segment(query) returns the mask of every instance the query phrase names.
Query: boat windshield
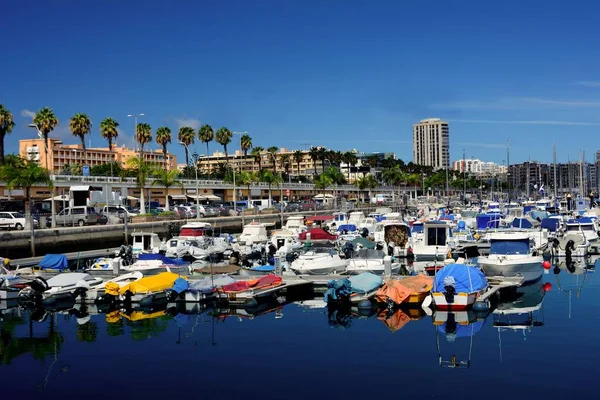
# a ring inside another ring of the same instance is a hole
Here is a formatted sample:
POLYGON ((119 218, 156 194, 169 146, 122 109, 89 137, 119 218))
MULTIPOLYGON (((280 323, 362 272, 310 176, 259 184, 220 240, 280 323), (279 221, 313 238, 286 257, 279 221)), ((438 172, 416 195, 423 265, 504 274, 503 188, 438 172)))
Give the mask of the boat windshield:
POLYGON ((523 239, 521 240, 491 240, 490 250, 489 254, 506 255, 529 254, 529 239, 523 239))
POLYGON ((412 233, 422 233, 424 230, 424 226, 421 224, 416 224, 412 226, 412 233))
POLYGON ((591 224, 568 224, 567 227, 567 231, 593 231, 594 229, 593 225, 591 224))

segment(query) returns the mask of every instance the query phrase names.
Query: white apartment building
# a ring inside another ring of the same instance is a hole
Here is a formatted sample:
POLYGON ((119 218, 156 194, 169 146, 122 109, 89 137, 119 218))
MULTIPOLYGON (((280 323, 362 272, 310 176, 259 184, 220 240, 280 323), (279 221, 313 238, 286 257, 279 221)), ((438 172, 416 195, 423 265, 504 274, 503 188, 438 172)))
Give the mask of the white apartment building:
POLYGON ((461 173, 466 171, 468 173, 479 175, 492 176, 505 174, 507 169, 506 166, 497 164, 492 162, 487 162, 477 159, 468 159, 462 160, 452 162, 452 169, 461 173))
POLYGON ((435 169, 450 169, 449 148, 449 123, 438 118, 431 118, 422 120, 417 124, 413 124, 413 162, 416 164, 433 167, 435 169))

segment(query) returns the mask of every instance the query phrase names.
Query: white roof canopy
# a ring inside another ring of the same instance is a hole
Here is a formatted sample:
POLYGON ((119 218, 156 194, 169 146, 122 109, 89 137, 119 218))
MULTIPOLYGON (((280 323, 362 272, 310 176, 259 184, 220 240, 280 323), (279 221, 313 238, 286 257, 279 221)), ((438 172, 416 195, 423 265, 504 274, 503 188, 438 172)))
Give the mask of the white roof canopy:
POLYGON ((52 197, 42 200, 45 201, 53 201, 51 200, 58 201, 69 201, 70 199, 71 198, 67 195, 58 195, 53 197, 52 197))

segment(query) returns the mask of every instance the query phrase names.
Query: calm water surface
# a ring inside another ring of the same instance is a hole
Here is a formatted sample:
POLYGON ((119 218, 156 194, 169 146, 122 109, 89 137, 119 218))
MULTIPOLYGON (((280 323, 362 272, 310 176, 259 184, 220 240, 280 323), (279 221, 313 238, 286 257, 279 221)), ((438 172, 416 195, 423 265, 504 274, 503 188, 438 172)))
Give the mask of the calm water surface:
POLYGON ((384 313, 362 316, 351 310, 333 311, 294 303, 278 307, 274 305, 252 315, 243 310, 207 310, 201 314, 160 311, 122 316, 118 313, 104 314, 90 307, 88 318, 80 311, 47 314, 16 309, 3 310, 0 343, 0 374, 4 397, 99 398, 105 397, 134 398, 181 397, 291 399, 352 397, 365 398, 378 395, 435 397, 482 396, 489 399, 547 397, 598 398, 594 383, 598 372, 596 357, 600 352, 600 343, 597 339, 600 321, 596 308, 600 294, 600 282, 594 272, 578 268, 573 272, 563 269, 547 273, 541 282, 521 289, 518 294, 504 296, 495 313, 479 315, 468 313, 426 315, 418 310, 407 310, 390 315, 384 313), (514 312, 520 308, 531 313, 500 315, 498 311, 514 312), (519 325, 513 329, 499 327, 506 324, 519 325))

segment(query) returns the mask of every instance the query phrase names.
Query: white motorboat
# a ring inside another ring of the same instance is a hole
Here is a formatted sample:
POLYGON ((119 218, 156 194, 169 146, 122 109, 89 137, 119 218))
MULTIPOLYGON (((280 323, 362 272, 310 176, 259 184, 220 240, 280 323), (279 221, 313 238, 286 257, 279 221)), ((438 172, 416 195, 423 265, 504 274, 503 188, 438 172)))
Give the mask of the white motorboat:
POLYGON ((283 252, 289 252, 298 249, 302 247, 302 243, 298 239, 298 234, 292 231, 284 229, 282 230, 274 231, 271 236, 270 243, 275 246, 278 251, 280 250, 283 252))
POLYGON ((43 301, 44 305, 49 306, 54 306, 63 302, 69 302, 73 301, 78 297, 85 297, 88 291, 95 289, 103 284, 103 279, 86 273, 69 272, 59 274, 47 280, 41 277, 37 277, 31 282, 29 286, 21 290, 18 296, 20 300, 27 302, 36 302, 43 301))
MULTIPOLYGON (((364 248, 359 250, 352 255, 346 268, 346 272, 353 274, 358 274, 364 272, 370 272, 376 274, 383 274, 385 270, 384 256, 386 258, 386 254, 383 250, 369 249, 364 248)), ((399 269, 401 265, 399 262, 391 262, 391 272, 396 273, 399 269)))
POLYGON ((419 261, 443 260, 451 250, 448 240, 452 235, 451 225, 445 221, 427 221, 423 223, 423 233, 415 237, 412 249, 415 259, 419 261))
POLYGON ((292 232, 296 235, 307 229, 306 224, 305 226, 304 219, 306 217, 299 215, 301 216, 292 215, 294 216, 289 216, 283 228, 286 231, 292 232))
POLYGON ((106 281, 88 290, 85 296, 80 298, 85 302, 94 302, 107 292, 105 290, 114 290, 124 286, 132 282, 138 281, 145 276, 139 271, 134 271, 116 277, 112 279, 106 281))
POLYGON ((254 221, 250 223, 245 225, 243 230, 241 234, 237 237, 236 241, 239 243, 253 243, 251 244, 265 243, 268 241, 267 224, 254 221))
POLYGON ((210 223, 198 221, 189 222, 181 226, 180 232, 177 238, 184 240, 186 239, 191 240, 196 240, 202 237, 211 236, 213 235, 213 229, 210 223))
POLYGON ((142 253, 159 253, 160 249, 163 244, 159 238, 158 234, 151 232, 132 232, 131 234, 133 241, 132 246, 133 254, 136 255, 142 253))
POLYGON ((543 271, 542 267, 543 257, 534 253, 532 249, 530 237, 528 233, 522 232, 497 232, 489 234, 490 246, 490 251, 488 256, 482 256, 478 257, 478 264, 487 276, 498 276, 513 277, 522 276, 526 282, 532 282, 541 278, 543 271))
POLYGON ((113 274, 114 272, 115 263, 118 263, 120 272, 128 273, 129 272, 140 272, 146 275, 152 275, 167 271, 170 272, 181 272, 189 270, 189 264, 174 264, 176 262, 158 254, 155 255, 156 259, 138 259, 131 265, 125 263, 123 259, 119 257, 111 258, 99 258, 85 270, 86 272, 93 275, 106 275, 113 274))
POLYGON ((321 275, 344 272, 349 264, 349 260, 341 259, 338 253, 332 248, 321 248, 317 247, 309 250, 302 254, 290 264, 290 269, 298 274, 304 274, 321 275))
POLYGON ((384 220, 376 225, 373 235, 375 243, 383 245, 384 249, 388 251, 388 255, 398 257, 406 257, 412 255, 413 238, 412 237, 410 226, 404 222, 397 220, 384 220), (388 248, 392 248, 390 253, 388 248))

